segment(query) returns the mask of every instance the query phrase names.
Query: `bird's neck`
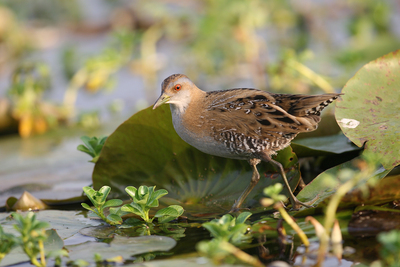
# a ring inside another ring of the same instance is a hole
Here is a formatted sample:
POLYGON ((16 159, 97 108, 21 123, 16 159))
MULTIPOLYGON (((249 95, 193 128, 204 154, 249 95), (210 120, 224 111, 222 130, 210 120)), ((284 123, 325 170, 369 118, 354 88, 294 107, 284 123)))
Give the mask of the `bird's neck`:
POLYGON ((173 117, 174 116, 182 117, 187 111, 190 107, 194 107, 198 104, 203 102, 206 94, 207 93, 197 88, 194 88, 189 91, 186 91, 180 92, 180 96, 179 99, 175 99, 174 101, 169 101, 170 106, 173 117))

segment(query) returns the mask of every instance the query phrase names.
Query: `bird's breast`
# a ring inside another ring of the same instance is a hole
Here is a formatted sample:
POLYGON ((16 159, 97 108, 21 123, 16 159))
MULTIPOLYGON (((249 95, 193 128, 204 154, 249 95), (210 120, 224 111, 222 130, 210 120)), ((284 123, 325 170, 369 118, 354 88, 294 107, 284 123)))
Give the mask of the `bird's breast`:
POLYGON ((213 129, 207 129, 211 127, 204 117, 200 116, 193 118, 194 117, 188 118, 183 114, 178 112, 174 112, 174 108, 171 108, 172 116, 172 120, 174 128, 178 135, 187 143, 201 151, 208 154, 222 157, 236 159, 240 159, 244 160, 250 158, 246 155, 239 155, 230 150, 223 141, 219 141, 211 134, 213 129))

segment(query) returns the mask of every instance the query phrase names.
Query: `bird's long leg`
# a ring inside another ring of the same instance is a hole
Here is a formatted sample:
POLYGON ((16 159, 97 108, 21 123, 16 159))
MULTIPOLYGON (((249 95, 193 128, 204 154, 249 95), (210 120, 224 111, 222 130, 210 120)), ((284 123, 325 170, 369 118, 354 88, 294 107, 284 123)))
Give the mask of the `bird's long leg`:
POLYGON ((264 154, 262 160, 270 162, 279 168, 279 170, 284 181, 285 185, 289 192, 289 197, 292 208, 296 210, 300 208, 300 206, 304 206, 309 208, 313 207, 305 203, 304 203, 298 200, 294 195, 291 189, 285 174, 282 164, 277 161, 274 160, 270 157, 264 154))
POLYGON ((253 158, 255 159, 250 159, 249 162, 253 170, 252 178, 251 179, 250 183, 246 188, 232 207, 230 211, 230 212, 234 212, 238 211, 240 207, 248 195, 256 185, 260 179, 260 175, 256 167, 259 162, 261 162, 261 160, 257 159, 253 158))

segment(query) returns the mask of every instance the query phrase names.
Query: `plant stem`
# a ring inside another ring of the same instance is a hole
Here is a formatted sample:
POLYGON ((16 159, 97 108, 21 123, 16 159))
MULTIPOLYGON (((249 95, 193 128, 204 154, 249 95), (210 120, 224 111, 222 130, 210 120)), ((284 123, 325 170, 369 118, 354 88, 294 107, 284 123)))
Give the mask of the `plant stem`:
POLYGON ((228 242, 224 241, 221 241, 221 247, 226 251, 230 253, 236 257, 243 262, 256 267, 264 267, 264 265, 261 261, 254 257, 246 253, 228 242))
POLYGON ((70 117, 74 116, 74 108, 76 101, 79 89, 83 86, 87 78, 88 74, 85 68, 77 72, 72 78, 70 83, 66 91, 65 91, 63 104, 66 109, 67 115, 70 117))
POLYGON ((340 186, 339 187, 336 192, 332 197, 327 206, 325 219, 324 226, 326 233, 329 235, 334 223, 336 215, 336 211, 342 197, 348 192, 357 184, 360 179, 361 175, 356 175, 356 177, 348 181, 340 186))
POLYGON ((46 266, 45 252, 44 249, 43 240, 39 240, 38 242, 39 244, 40 252, 41 260, 41 264, 42 266, 46 266))
POLYGON ((103 208, 101 207, 97 207, 97 211, 99 212, 95 213, 104 221, 110 225, 113 225, 111 226, 117 225, 117 223, 113 223, 115 222, 109 220, 104 214, 103 208))
POLYGON ((312 70, 303 64, 299 62, 296 60, 290 60, 287 64, 304 76, 309 79, 313 82, 319 87, 327 93, 331 93, 335 92, 333 87, 323 78, 312 70))
POLYGON ((149 210, 151 209, 147 208, 143 208, 144 212, 144 216, 146 217, 143 218, 146 223, 148 224, 152 223, 153 219, 150 219, 149 216, 149 210))
POLYGON ((280 213, 283 219, 290 225, 292 229, 296 231, 303 243, 306 247, 309 247, 310 244, 308 239, 304 232, 301 229, 292 218, 286 211, 282 205, 281 203, 276 203, 274 206, 274 208, 278 210, 280 213))

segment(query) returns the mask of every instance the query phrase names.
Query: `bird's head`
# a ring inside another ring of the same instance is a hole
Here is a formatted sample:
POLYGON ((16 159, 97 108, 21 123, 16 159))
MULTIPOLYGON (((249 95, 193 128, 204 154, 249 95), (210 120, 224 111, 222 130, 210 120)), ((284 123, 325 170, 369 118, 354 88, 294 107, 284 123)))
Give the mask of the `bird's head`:
POLYGON ((183 112, 187 107, 191 100, 191 95, 193 90, 198 88, 194 84, 186 75, 180 74, 174 74, 165 79, 161 85, 162 89, 161 95, 154 104, 153 109, 155 109, 159 106, 165 103, 171 104, 178 108, 180 112, 183 112))

